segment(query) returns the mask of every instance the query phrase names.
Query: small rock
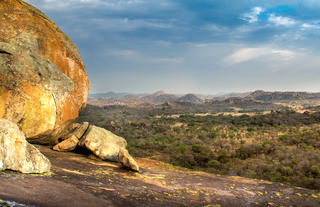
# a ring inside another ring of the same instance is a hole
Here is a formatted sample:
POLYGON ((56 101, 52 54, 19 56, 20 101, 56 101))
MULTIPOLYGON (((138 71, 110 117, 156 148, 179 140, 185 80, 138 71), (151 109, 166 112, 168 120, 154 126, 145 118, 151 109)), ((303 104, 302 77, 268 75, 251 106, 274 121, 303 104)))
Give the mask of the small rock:
POLYGON ((83 122, 72 134, 79 139, 81 139, 81 138, 85 133, 89 126, 89 123, 87 122, 83 122))
POLYGON ((94 153, 95 155, 104 160, 116 161, 121 163, 125 166, 135 171, 139 171, 139 168, 137 164, 134 159, 130 156, 128 152, 125 148, 127 144, 126 140, 102 128, 91 125, 81 139, 78 145, 82 147, 85 147, 94 153))
POLYGON ((119 152, 119 162, 124 166, 134 171, 140 172, 139 171, 139 167, 135 160, 132 157, 128 152, 126 149, 122 148, 121 148, 119 152))
POLYGON ((94 126, 91 125, 87 131, 87 132, 82 138, 79 143, 79 146, 84 147, 85 147, 91 151, 97 156, 104 160, 118 161, 118 156, 120 148, 125 148, 127 144, 126 140, 102 128, 94 126))
POLYGON ((42 173, 50 171, 51 164, 49 160, 36 148, 27 142, 23 133, 16 124, 8 120, 4 119, 0 119, 0 170, 4 170, 8 169, 24 173, 42 173))
POLYGON ((58 151, 73 151, 76 147, 77 146, 79 141, 78 138, 74 135, 72 135, 72 136, 65 140, 59 143, 53 147, 53 150, 58 151))

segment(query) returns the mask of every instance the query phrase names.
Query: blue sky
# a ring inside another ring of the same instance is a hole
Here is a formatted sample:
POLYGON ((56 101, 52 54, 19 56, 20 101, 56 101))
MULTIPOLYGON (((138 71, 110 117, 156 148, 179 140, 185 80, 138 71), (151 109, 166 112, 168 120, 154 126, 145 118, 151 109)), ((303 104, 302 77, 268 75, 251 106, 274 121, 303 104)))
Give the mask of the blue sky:
POLYGON ((105 92, 109 91, 142 93, 162 90, 172 93, 191 93, 213 94, 224 92, 241 92, 259 89, 271 91, 279 90, 284 91, 320 91, 320 1, 314 0, 161 0, 26 0, 30 3, 43 11, 72 39, 78 48, 83 59, 91 82, 91 93, 105 92))

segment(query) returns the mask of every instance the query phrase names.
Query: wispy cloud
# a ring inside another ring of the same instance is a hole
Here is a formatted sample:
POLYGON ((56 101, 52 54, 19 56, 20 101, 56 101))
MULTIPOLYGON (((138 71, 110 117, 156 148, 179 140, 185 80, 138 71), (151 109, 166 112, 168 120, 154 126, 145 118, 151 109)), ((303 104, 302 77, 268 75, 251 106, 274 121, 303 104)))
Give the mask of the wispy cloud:
POLYGON ((320 21, 316 23, 311 23, 313 22, 309 23, 304 23, 300 26, 304 29, 316 29, 316 30, 320 29, 320 22, 319 24, 320 21))
POLYGON ((261 47, 259 48, 243 48, 239 49, 225 59, 225 62, 229 64, 236 64, 253 60, 259 58, 263 57, 264 58, 269 57, 273 57, 278 58, 282 60, 288 61, 295 57, 295 52, 288 50, 281 49, 277 49, 266 47, 261 47))
POLYGON ((184 58, 180 57, 169 57, 163 56, 159 57, 155 56, 151 56, 147 54, 145 54, 139 51, 128 49, 121 49, 119 50, 107 50, 106 53, 107 56, 112 56, 125 59, 130 59, 139 62, 150 63, 169 64, 182 63, 184 60, 184 58))
POLYGON ((296 24, 297 24, 297 20, 296 22, 295 20, 288 17, 281 16, 277 16, 274 14, 270 14, 270 17, 269 15, 268 21, 278 26, 292 26, 296 24))
POLYGON ((111 50, 107 52, 110 54, 116 56, 132 56, 136 54, 136 51, 132 50, 111 50))
POLYGON ((258 21, 258 17, 264 10, 265 12, 265 9, 261 7, 255 7, 251 9, 251 12, 243 14, 240 19, 244 20, 250 23, 254 23, 258 21))
POLYGON ((138 29, 143 28, 164 29, 166 29, 172 27, 172 26, 169 22, 165 22, 160 20, 154 19, 139 19, 119 18, 92 18, 94 19, 89 19, 90 23, 94 24, 98 28, 103 30, 124 31, 129 31, 138 29))

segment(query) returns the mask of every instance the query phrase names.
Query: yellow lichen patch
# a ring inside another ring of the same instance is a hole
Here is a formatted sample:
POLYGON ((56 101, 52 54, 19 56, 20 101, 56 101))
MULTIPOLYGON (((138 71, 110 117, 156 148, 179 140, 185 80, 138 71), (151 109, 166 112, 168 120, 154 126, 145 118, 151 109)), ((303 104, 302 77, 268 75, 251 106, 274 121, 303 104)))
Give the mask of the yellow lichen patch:
POLYGON ((94 174, 100 174, 107 175, 111 173, 107 170, 101 169, 97 169, 91 172, 94 174))
POLYGON ((187 189, 186 192, 192 195, 198 195, 198 191, 194 191, 194 190, 187 189))
POLYGON ((258 191, 256 193, 261 196, 263 195, 263 193, 258 191))
POLYGON ((40 177, 49 177, 53 175, 53 173, 51 172, 45 172, 47 173, 35 174, 30 174, 31 176, 40 177))
POLYGON ((56 105, 51 93, 45 90, 41 90, 41 86, 32 86, 25 84, 22 88, 26 94, 30 98, 25 101, 25 118, 23 123, 22 130, 25 133, 26 137, 30 137, 46 132, 46 131, 54 129, 56 120, 56 105))
POLYGON ((228 177, 235 181, 238 181, 242 183, 251 184, 257 184, 257 182, 253 179, 244 178, 239 176, 230 176, 228 177))
POLYGON ((5 89, 4 88, 0 86, 0 117, 4 117, 5 113, 5 109, 6 105, 8 102, 10 94, 10 92, 5 89))
POLYGON ((208 205, 203 206, 205 207, 221 207, 221 205, 219 204, 210 204, 208 205))

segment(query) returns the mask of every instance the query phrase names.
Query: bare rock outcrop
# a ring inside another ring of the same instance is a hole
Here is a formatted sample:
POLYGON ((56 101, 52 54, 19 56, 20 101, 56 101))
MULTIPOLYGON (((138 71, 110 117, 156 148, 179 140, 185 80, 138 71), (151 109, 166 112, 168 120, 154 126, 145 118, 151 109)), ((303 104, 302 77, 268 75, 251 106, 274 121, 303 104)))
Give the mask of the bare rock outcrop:
POLYGON ((49 161, 27 142, 40 144, 55 145, 53 150, 62 151, 72 151, 78 146, 85 147, 104 160, 119 161, 125 166, 138 172, 139 168, 134 160, 125 149, 127 144, 125 140, 104 129, 92 126, 87 123, 79 124, 73 123, 78 116, 79 112, 85 108, 89 91, 89 81, 79 53, 70 39, 50 20, 42 12, 21 0, 0 0, 0 118, 12 121, 10 122, 3 121, 4 125, 8 127, 7 131, 0 125, 3 134, 0 151, 1 158, 0 169, 11 169, 26 173, 31 172, 42 172, 50 170, 49 161), (18 131, 20 127, 22 132, 18 131))
POLYGON ((125 139, 121 137, 114 134, 106 129, 91 125, 87 121, 82 123, 74 123, 73 127, 69 128, 69 131, 66 136, 59 139, 61 142, 57 144, 53 147, 53 150, 58 151, 74 151, 77 147, 86 149, 92 152, 96 156, 103 160, 107 160, 116 162, 120 162, 123 166, 130 169, 134 171, 139 171, 139 167, 135 160, 129 153, 126 149, 127 143, 125 139))
POLYGON ((1 0, 0 5, 0 113, 0 118, 4 118, 14 122, 21 128, 29 142, 43 144, 54 144, 58 143, 58 139, 78 116, 78 114, 86 105, 89 89, 89 81, 81 58, 76 48, 69 38, 50 20, 39 10, 20 0, 1 0))
POLYGON ((8 169, 24 173, 40 173, 49 172, 51 165, 49 160, 36 148, 27 142, 24 135, 22 131, 19 130, 18 126, 14 123, 8 120, 4 119, 0 119, 0 170, 4 170, 8 169))

